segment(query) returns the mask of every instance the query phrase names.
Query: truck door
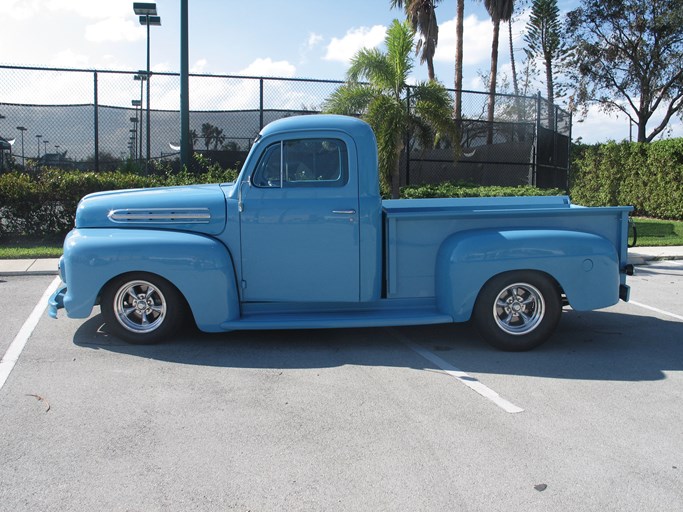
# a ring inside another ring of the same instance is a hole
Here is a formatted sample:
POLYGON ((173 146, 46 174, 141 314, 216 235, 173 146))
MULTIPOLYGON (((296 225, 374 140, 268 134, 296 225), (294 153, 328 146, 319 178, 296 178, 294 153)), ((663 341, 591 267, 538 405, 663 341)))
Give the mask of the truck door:
POLYGON ((355 146, 352 139, 338 136, 322 137, 318 134, 308 138, 299 135, 297 139, 281 140, 265 145, 247 183, 241 185, 241 220, 242 296, 245 301, 330 302, 359 302, 359 210, 357 165, 355 146))

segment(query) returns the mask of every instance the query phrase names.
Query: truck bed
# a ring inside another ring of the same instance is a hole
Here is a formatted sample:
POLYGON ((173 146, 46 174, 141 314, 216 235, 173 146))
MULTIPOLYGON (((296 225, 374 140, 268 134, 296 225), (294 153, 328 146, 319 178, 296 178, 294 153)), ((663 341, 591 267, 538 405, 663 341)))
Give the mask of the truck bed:
POLYGON ((625 262, 626 258, 627 217, 631 207, 592 208, 573 205, 567 196, 545 196, 537 197, 470 198, 442 199, 383 200, 386 283, 386 298, 423 297, 435 296, 435 264, 438 249, 447 237, 462 231, 485 230, 490 231, 492 226, 499 231, 514 229, 579 231, 601 236, 610 241, 615 248, 623 247, 618 260, 625 262))

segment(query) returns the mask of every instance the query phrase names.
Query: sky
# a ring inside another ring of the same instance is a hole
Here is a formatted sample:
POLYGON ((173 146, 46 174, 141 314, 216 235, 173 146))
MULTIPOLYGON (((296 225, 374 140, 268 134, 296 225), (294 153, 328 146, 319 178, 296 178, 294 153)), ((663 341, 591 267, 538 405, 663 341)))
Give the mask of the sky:
MULTIPOLYGON (((386 29, 394 18, 404 19, 403 12, 390 8, 390 0, 253 0, 249 1, 219 0, 189 0, 189 48, 190 70, 195 73, 330 79, 343 80, 351 57, 362 47, 382 47, 386 29)), ((114 70, 138 70, 146 67, 146 29, 138 23, 130 0, 0 0, 2 23, 0 31, 0 64, 114 70)), ((489 71, 492 25, 482 3, 469 0, 465 6, 464 89, 485 91, 480 75, 489 71)), ((157 0, 157 10, 163 26, 151 28, 151 70, 159 72, 178 72, 180 67, 180 0, 157 0)), ((439 39, 435 60, 436 77, 448 88, 454 88, 455 18, 455 0, 442 0, 437 8, 439 39)), ((573 137, 588 142, 628 139, 630 122, 624 117, 609 116, 592 108, 584 122, 574 122, 573 137)), ((523 31, 529 13, 516 14, 513 35, 516 59, 520 62, 524 55, 523 31)), ((499 75, 510 76, 508 39, 506 30, 501 36, 499 75)), ((417 58, 411 80, 415 82, 428 78, 426 68, 417 58)), ((578 0, 558 0, 560 11, 565 12, 577 5, 578 0)), ((537 81, 528 92, 532 96, 544 88, 542 81, 537 81)), ((59 98, 49 97, 51 91, 40 91, 47 103, 59 103, 59 98)), ((676 120, 672 135, 683 135, 680 120, 676 120)), ((0 69, 0 103, 6 85, 0 69)), ((67 94, 56 87, 51 94, 67 94)))

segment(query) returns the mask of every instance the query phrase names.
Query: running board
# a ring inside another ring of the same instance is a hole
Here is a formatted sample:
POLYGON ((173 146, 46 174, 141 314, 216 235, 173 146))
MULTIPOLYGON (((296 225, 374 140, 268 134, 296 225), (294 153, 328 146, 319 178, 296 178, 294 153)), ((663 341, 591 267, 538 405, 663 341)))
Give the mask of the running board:
POLYGON ((424 310, 408 311, 400 309, 398 310, 358 310, 311 312, 286 312, 270 313, 264 312, 245 314, 238 320, 224 323, 220 326, 225 330, 251 330, 349 328, 399 326, 452 323, 453 319, 450 315, 446 315, 435 310, 424 310))

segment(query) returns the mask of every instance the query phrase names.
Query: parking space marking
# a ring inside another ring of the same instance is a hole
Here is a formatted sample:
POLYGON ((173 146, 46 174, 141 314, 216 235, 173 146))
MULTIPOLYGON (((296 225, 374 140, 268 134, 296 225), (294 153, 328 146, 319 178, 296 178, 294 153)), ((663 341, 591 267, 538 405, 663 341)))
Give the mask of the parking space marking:
POLYGON ((517 413, 522 412, 525 410, 503 398, 496 392, 486 386, 477 379, 471 376, 443 359, 432 352, 413 342, 405 336, 396 330, 392 329, 393 334, 403 343, 421 356, 434 364, 444 372, 487 399, 508 413, 517 413))
POLYGON ((628 304, 632 304, 639 307, 661 314, 667 316, 683 321, 683 316, 679 315, 651 306, 637 302, 638 301, 629 300, 628 304))
POLYGON ((0 361, 0 389, 2 389, 24 348, 27 342, 44 313, 47 307, 47 302, 49 298, 57 289, 61 281, 60 277, 56 277, 45 291, 33 310, 8 348, 6 352, 0 361))

